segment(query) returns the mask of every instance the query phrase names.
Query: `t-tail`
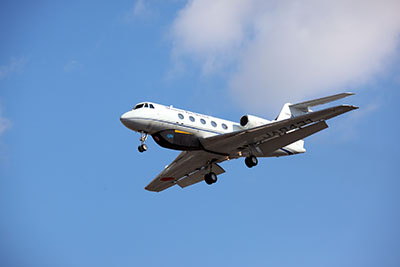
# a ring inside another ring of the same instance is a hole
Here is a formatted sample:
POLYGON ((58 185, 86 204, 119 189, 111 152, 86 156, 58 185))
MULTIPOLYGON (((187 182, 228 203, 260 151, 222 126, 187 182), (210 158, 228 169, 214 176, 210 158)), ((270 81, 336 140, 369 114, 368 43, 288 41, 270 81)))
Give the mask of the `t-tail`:
MULTIPOLYGON (((295 104, 288 103, 284 104, 284 105, 276 120, 277 121, 288 119, 308 113, 313 111, 309 108, 316 106, 324 104, 344 98, 349 96, 354 95, 354 93, 346 92, 325 97, 307 101, 295 104)), ((304 140, 299 140, 285 147, 289 151, 291 151, 296 154, 298 153, 302 153, 306 152, 304 145, 304 140)))

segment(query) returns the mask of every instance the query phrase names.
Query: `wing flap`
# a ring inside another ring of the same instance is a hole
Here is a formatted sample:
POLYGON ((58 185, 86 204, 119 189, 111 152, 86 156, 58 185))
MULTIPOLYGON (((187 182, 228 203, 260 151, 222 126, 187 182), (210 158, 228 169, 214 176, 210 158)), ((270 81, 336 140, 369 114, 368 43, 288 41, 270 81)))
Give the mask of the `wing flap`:
POLYGON ((328 128, 328 126, 325 121, 321 121, 300 129, 289 133, 284 135, 267 141, 261 144, 259 147, 263 152, 263 154, 268 154, 278 149, 286 146, 304 138, 316 133, 327 128, 328 128))

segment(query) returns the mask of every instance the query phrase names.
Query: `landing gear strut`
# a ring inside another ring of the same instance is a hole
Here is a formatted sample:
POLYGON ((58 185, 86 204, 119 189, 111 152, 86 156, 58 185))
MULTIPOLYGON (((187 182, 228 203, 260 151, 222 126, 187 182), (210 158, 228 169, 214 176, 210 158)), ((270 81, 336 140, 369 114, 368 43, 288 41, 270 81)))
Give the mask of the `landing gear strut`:
POLYGON ((210 185, 217 182, 217 175, 215 173, 211 172, 209 173, 207 173, 204 177, 205 182, 209 185, 210 185))
POLYGON ((147 150, 147 145, 145 144, 146 138, 147 140, 148 135, 147 133, 141 132, 140 142, 142 143, 138 148, 139 152, 141 152, 141 153, 147 150))
POLYGON ((258 164, 258 160, 255 156, 251 155, 250 156, 245 158, 245 163, 247 167, 251 168, 257 165, 258 164))

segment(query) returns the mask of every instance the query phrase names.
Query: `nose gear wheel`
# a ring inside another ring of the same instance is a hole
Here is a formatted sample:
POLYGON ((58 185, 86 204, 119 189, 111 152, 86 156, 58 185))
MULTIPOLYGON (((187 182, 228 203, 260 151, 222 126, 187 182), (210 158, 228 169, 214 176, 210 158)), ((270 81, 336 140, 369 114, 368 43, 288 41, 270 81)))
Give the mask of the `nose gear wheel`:
POLYGON ((138 151, 142 153, 143 152, 147 151, 147 144, 146 146, 145 142, 148 136, 148 134, 144 132, 141 132, 140 142, 143 143, 139 146, 138 147, 138 151))

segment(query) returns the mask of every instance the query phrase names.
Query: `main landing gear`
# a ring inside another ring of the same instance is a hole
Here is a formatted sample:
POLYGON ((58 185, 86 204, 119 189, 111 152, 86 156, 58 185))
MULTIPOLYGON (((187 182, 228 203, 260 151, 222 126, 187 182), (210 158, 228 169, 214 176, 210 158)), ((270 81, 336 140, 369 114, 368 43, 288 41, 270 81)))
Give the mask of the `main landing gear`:
POLYGON ((205 182, 209 185, 210 185, 217 182, 217 175, 215 173, 211 172, 209 173, 207 173, 204 177, 205 182))
POLYGON ((245 163, 247 167, 251 168, 257 165, 258 164, 258 160, 255 156, 251 155, 245 158, 245 163))
POLYGON ((139 146, 138 147, 138 151, 142 153, 143 152, 147 151, 147 144, 146 146, 145 142, 148 136, 148 134, 144 132, 141 132, 140 142, 143 143, 139 146))

